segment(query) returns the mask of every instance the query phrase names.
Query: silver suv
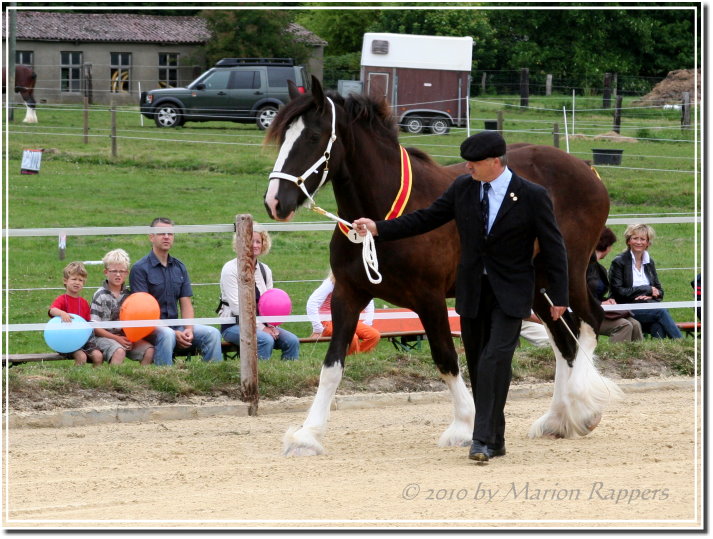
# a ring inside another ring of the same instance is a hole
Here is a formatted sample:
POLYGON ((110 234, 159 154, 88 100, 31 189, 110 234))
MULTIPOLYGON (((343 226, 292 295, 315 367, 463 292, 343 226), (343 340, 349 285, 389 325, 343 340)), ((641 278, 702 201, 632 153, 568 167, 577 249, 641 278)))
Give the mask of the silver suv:
POLYGON ((167 88, 142 92, 140 100, 140 111, 146 118, 153 119, 158 127, 177 127, 188 121, 230 121, 242 123, 255 123, 263 130, 269 127, 279 107, 289 101, 287 81, 292 80, 302 92, 308 91, 308 79, 303 67, 294 65, 293 59, 285 58, 266 59, 262 58, 225 58, 184 88, 167 88))

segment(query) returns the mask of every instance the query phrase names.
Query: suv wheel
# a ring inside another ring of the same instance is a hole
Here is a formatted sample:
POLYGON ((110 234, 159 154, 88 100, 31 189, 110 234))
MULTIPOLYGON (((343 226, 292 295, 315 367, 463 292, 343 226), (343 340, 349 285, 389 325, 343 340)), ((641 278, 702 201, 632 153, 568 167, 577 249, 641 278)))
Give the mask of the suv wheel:
POLYGON ((256 118, 256 123, 259 129, 264 130, 270 126, 276 115, 278 109, 272 105, 268 105, 261 108, 258 112, 256 118))
POLYGON ((404 120, 403 129, 407 132, 413 134, 417 134, 421 133, 424 129, 424 122, 422 118, 414 116, 409 116, 404 120))
POLYGON ((445 135, 449 133, 450 127, 450 121, 446 118, 436 117, 438 118, 433 119, 430 125, 430 131, 435 135, 445 135))
POLYGON ((174 103, 165 103, 167 104, 162 104, 157 107, 154 113, 154 118, 155 122, 158 127, 178 127, 184 122, 179 108, 174 103))

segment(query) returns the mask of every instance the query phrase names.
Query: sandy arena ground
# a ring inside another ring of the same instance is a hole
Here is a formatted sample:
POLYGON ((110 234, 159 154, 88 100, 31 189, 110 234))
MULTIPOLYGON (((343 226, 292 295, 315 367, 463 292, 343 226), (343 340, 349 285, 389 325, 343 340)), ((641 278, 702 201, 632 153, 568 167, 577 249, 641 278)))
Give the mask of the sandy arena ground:
POLYGON ((406 403, 358 409, 335 409, 324 444, 329 454, 318 457, 286 458, 279 453, 284 430, 303 421, 305 412, 272 413, 254 417, 221 416, 212 418, 54 428, 12 428, 8 434, 7 490, 4 497, 3 522, 6 527, 270 527, 598 527, 689 528, 701 526, 701 462, 696 450, 696 392, 691 379, 675 379, 668 383, 624 384, 626 399, 612 407, 592 436, 575 440, 526 439, 528 426, 549 407, 550 383, 529 394, 513 394, 507 405, 508 455, 481 466, 467 459, 467 448, 438 448, 435 441, 450 420, 451 406, 446 398, 423 404, 406 403))

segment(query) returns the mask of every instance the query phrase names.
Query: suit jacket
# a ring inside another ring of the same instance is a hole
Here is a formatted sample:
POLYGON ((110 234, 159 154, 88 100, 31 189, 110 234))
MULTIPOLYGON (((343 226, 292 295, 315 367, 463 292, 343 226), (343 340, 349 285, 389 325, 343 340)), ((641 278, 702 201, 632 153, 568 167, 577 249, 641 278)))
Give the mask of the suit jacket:
POLYGON ((567 257, 563 239, 555 221, 552 204, 545 188, 524 179, 513 173, 506 195, 487 237, 483 236, 483 224, 480 209, 480 182, 472 179, 470 175, 459 176, 431 206, 394 219, 377 223, 379 241, 394 240, 427 232, 455 219, 460 238, 461 254, 456 277, 456 311, 463 317, 477 317, 480 295, 481 277, 485 268, 498 303, 506 314, 513 317, 526 318, 531 314, 535 283, 533 259, 535 239, 539 245, 538 263, 542 260, 548 282, 547 291, 555 305, 568 305, 568 284, 567 257))
POLYGON ((649 263, 643 265, 644 272, 649 281, 649 285, 633 287, 632 257, 630 249, 621 253, 613 260, 609 270, 609 279, 612 292, 612 297, 619 303, 638 303, 635 299, 637 296, 644 295, 650 296, 652 292, 652 286, 657 288, 660 292, 660 296, 653 301, 662 301, 664 292, 658 277, 653 259, 649 259, 649 263))

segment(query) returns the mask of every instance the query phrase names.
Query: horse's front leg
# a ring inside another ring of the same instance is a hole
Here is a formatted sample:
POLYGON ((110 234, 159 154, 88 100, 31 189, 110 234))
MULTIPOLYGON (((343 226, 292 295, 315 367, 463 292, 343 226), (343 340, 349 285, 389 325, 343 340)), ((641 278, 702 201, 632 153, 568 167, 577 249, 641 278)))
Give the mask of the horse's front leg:
POLYGON ((453 446, 469 446, 472 440, 475 415, 475 407, 473 398, 466 386, 461 374, 448 320, 448 314, 445 303, 436 301, 430 304, 427 309, 421 311, 419 315, 427 333, 433 359, 442 378, 451 392, 453 407, 453 421, 439 438, 438 445, 442 447, 453 446))
POLYGON ((301 427, 291 427, 287 432, 283 440, 283 455, 288 456, 310 456, 324 454, 324 449, 322 443, 329 417, 332 402, 343 375, 345 356, 355 330, 360 311, 366 304, 361 306, 355 305, 347 306, 335 288, 332 300, 332 311, 333 333, 322 368, 317 393, 305 421, 301 427))

